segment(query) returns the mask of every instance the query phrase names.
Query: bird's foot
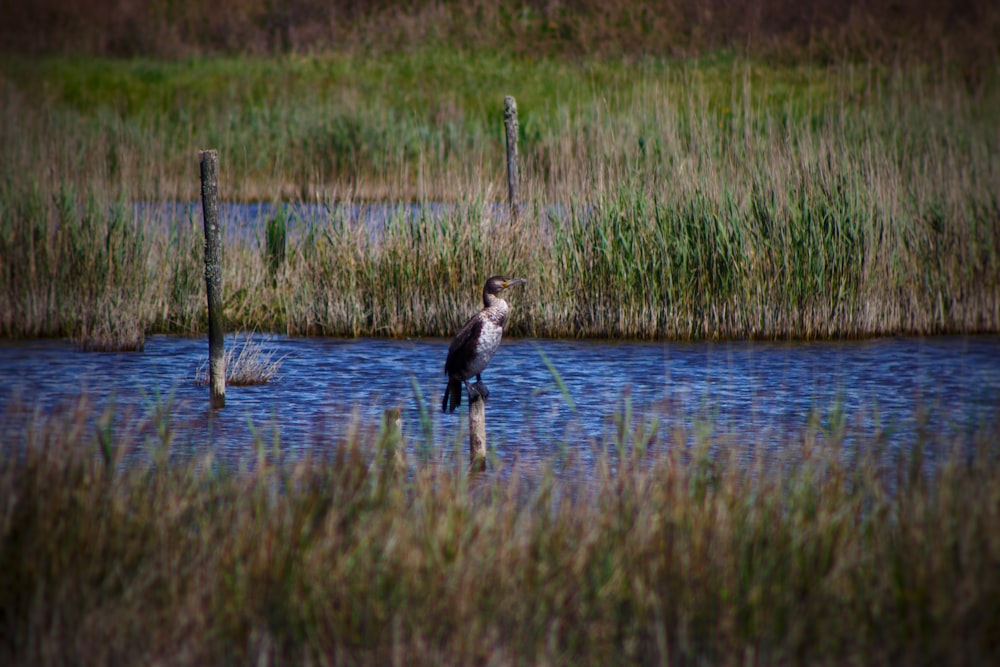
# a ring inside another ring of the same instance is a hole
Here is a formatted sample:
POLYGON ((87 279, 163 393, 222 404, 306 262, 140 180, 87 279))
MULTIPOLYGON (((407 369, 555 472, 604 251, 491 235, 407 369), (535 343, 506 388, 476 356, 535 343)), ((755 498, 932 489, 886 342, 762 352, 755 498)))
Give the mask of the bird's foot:
POLYGON ((488 389, 482 381, 478 381, 468 385, 468 395, 470 404, 481 397, 485 401, 489 395, 488 389))
POLYGON ((487 399, 490 393, 485 384, 481 380, 477 380, 474 384, 475 389, 484 400, 487 399))

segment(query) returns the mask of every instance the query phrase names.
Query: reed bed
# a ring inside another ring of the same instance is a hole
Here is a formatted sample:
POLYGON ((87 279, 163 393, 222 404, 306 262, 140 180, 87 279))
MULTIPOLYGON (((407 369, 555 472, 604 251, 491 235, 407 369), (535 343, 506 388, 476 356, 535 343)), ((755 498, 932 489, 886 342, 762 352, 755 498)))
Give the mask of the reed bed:
MULTIPOLYGON (((226 373, 226 384, 230 386, 250 386, 263 385, 278 377, 285 356, 276 357, 276 351, 266 349, 261 341, 255 339, 249 334, 236 333, 224 354, 226 373)), ((206 386, 211 382, 207 358, 195 373, 195 383, 206 386)))
POLYGON ((833 4, 819 0, 675 0, 666 5, 659 0, 634 0, 626 4, 609 0, 524 0, 504 6, 482 0, 385 0, 370 5, 344 0, 301 0, 283 6, 260 0, 178 0, 137 3, 117 0, 41 0, 35 3, 11 5, 0 30, 2 48, 23 53, 178 58, 199 54, 252 54, 311 53, 335 50, 368 53, 396 52, 425 44, 457 46, 472 51, 484 49, 522 55, 549 56, 554 53, 593 57, 689 56, 726 49, 770 59, 828 61, 875 58, 884 61, 910 56, 932 61, 944 55, 962 62, 971 74, 997 56, 998 13, 994 3, 978 0, 944 4, 927 0, 865 1, 847 0, 833 4))
POLYGON ((997 424, 986 424, 972 442, 924 432, 890 457, 877 437, 848 445, 849 430, 824 427, 819 419, 786 440, 779 455, 734 456, 726 452, 754 450, 753 443, 717 440, 708 432, 660 431, 624 426, 593 446, 596 462, 584 472, 565 459, 528 468, 513 462, 473 478, 450 464, 419 463, 394 453, 410 449, 395 429, 358 427, 322 454, 283 462, 279 445, 260 445, 260 458, 237 470, 221 466, 208 454, 174 453, 168 412, 151 412, 149 425, 121 434, 110 429, 111 415, 93 415, 85 402, 57 414, 6 413, 5 432, 15 434, 0 461, 0 656, 5 664, 522 664, 995 664, 1000 655, 1000 478, 997 424))
POLYGON ((131 62, 8 61, 4 108, 0 302, 0 336, 67 335, 93 345, 140 346, 145 332, 199 332, 205 327, 199 216, 150 220, 134 202, 197 199, 196 147, 220 148, 222 195, 231 199, 304 200, 328 207, 319 219, 301 220, 288 210, 251 232, 232 235, 225 250, 226 320, 233 329, 340 335, 451 335, 474 307, 486 276, 504 271, 530 279, 510 322, 514 335, 667 338, 742 337, 841 337, 1000 331, 1000 184, 997 85, 971 89, 945 66, 773 66, 728 57, 685 63, 534 62, 444 50, 366 60, 345 56, 249 61, 131 62), (503 212, 502 92, 519 94, 524 215, 514 223, 503 212), (349 215, 349 205, 373 201, 437 203, 415 219, 401 211, 376 228, 349 215))

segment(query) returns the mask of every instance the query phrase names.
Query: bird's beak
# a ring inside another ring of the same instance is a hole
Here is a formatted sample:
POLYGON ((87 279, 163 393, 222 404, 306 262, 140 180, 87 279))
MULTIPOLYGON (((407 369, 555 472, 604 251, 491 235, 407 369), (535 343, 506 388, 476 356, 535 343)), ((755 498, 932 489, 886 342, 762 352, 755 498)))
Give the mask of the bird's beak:
POLYGON ((520 278, 514 278, 503 281, 501 284, 503 288, 506 289, 514 285, 527 283, 526 279, 520 278))

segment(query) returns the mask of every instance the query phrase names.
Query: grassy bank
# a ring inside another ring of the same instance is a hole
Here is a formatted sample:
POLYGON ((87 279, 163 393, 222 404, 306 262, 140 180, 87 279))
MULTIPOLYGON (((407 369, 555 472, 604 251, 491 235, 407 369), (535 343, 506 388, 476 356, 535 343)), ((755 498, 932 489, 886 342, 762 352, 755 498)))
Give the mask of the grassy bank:
POLYGON ((512 321, 512 333, 548 336, 705 337, 814 337, 1000 331, 1000 180, 997 85, 971 88, 946 66, 768 65, 727 56, 684 62, 530 60, 443 49, 370 58, 350 55, 235 60, 135 61, 4 60, 1 199, 0 333, 10 336, 69 335, 98 346, 137 346, 146 332, 195 332, 203 327, 199 220, 152 221, 138 218, 131 201, 198 200, 197 148, 217 147, 221 157, 221 192, 230 199, 303 200, 331 205, 330 215, 283 237, 277 224, 269 247, 264 227, 225 249, 226 318, 234 329, 353 335, 451 335, 470 313, 486 276, 503 271, 530 278, 512 321), (518 95, 526 215, 514 226, 490 205, 505 198, 501 104, 504 93, 518 95), (370 200, 455 202, 446 216, 412 225, 401 215, 376 236, 337 210, 338 204, 370 200))
POLYGON ((578 57, 685 57, 731 48, 743 54, 785 61, 807 59, 823 62, 876 59, 885 62, 912 57, 931 62, 943 57, 960 61, 969 75, 995 65, 1000 41, 1000 11, 988 0, 941 3, 928 0, 844 0, 840 2, 769 0, 634 0, 625 4, 611 0, 526 0, 500 5, 482 0, 382 0, 376 3, 359 3, 348 0, 298 0, 292 4, 258 0, 155 0, 141 4, 120 0, 41 0, 10 5, 0 29, 0 49, 18 53, 174 58, 208 54, 269 54, 330 52, 375 53, 397 52, 429 44, 534 56, 560 54, 578 57))
POLYGON ((816 422, 785 442, 782 455, 738 463, 707 436, 675 431, 667 439, 626 430, 584 475, 568 464, 524 470, 515 464, 477 480, 442 466, 398 462, 396 435, 362 428, 337 445, 329 460, 317 456, 282 464, 263 456, 250 471, 228 471, 204 457, 186 461, 170 454, 171 429, 152 418, 148 428, 114 437, 82 406, 40 421, 28 414, 6 415, 5 428, 20 425, 20 454, 6 448, 0 467, 0 656, 6 664, 245 664, 251 662, 381 664, 786 664, 993 664, 1000 656, 1000 538, 1000 455, 995 424, 984 428, 972 456, 925 432, 887 465, 877 440, 846 448, 842 430, 827 430, 816 422), (923 452, 937 452, 930 473, 923 452))

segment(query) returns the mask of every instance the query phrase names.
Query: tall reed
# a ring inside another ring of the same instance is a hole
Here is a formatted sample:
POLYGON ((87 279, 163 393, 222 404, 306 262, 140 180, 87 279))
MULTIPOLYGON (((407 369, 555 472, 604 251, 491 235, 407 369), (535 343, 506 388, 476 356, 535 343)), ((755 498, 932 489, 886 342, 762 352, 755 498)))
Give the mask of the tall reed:
POLYGON ((767 442, 750 461, 726 453, 754 446, 680 428, 667 432, 621 422, 605 444, 595 443, 595 466, 579 471, 570 461, 529 468, 513 463, 483 477, 468 478, 454 466, 399 461, 397 433, 361 425, 323 454, 282 462, 280 449, 260 445, 260 458, 236 472, 203 455, 172 452, 168 410, 151 413, 149 424, 121 434, 112 430, 113 414, 94 415, 83 403, 41 420, 29 411, 4 415, 4 432, 13 436, 0 465, 0 656, 6 664, 337 662, 356 664, 517 664, 529 662, 588 664, 903 663, 989 664, 998 659, 1000 478, 997 424, 986 425, 975 441, 964 444, 927 432, 888 460, 877 438, 847 441, 849 430, 825 428, 818 419, 783 443, 781 456, 767 442), (937 451, 932 467, 922 456, 937 451))
MULTIPOLYGON (((463 84, 425 54, 379 61, 258 61, 242 79, 235 63, 212 61, 187 65, 233 83, 206 98, 206 122, 186 121, 167 93, 188 87, 177 65, 147 65, 168 80, 112 100, 136 111, 113 112, 95 100, 73 98, 64 63, 39 70, 57 82, 53 99, 58 112, 34 114, 35 102, 15 94, 6 113, 25 129, 2 134, 7 178, 0 186, 5 270, 0 291, 0 331, 7 335, 87 335, 99 321, 132 322, 136 331, 197 331, 203 326, 197 219, 139 220, 124 201, 196 193, 195 171, 178 150, 192 140, 221 142, 223 193, 231 197, 289 194, 326 205, 328 214, 233 236, 226 251, 226 318, 233 328, 347 335, 449 335, 467 316, 487 275, 509 271, 530 278, 511 325, 514 333, 551 336, 704 337, 814 337, 997 331, 1000 327, 1000 207, 994 115, 995 91, 971 92, 944 71, 900 67, 778 68, 733 60, 579 68, 555 61, 516 66, 528 83, 520 102, 525 216, 513 226, 495 205, 504 189, 499 117, 481 105, 482 83, 463 84), (403 207, 374 228, 350 213, 369 198, 444 204, 411 218, 403 207), (98 257, 114 250, 113 271, 89 272, 87 260, 61 262, 61 256, 98 257), (331 71, 343 79, 348 94, 307 88, 331 71), (411 76, 427 77, 416 98, 398 92, 411 76), (442 99, 431 92, 455 85, 442 99)), ((496 63, 488 54, 470 62, 444 59, 468 76, 496 63)), ((140 66, 108 65, 121 76, 149 76, 140 66)))
POLYGON ((9 335, 62 335, 77 338, 87 347, 118 349, 141 349, 144 342, 146 298, 152 282, 151 245, 147 231, 135 218, 130 206, 125 201, 103 202, 93 193, 81 198, 71 185, 64 185, 54 192, 44 192, 37 186, 11 191, 9 183, 4 193, 4 213, 0 243, 4 283, 0 331, 9 335))

